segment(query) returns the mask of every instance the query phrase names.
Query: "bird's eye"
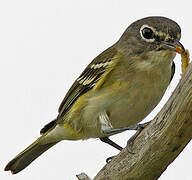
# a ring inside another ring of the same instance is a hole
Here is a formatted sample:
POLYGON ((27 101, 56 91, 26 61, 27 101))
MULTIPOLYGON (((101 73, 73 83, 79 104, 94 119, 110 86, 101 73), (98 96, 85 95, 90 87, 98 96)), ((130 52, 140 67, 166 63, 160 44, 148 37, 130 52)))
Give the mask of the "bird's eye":
POLYGON ((153 34, 154 36, 152 29, 151 29, 147 27, 146 27, 142 29, 142 34, 145 39, 153 39, 153 34))

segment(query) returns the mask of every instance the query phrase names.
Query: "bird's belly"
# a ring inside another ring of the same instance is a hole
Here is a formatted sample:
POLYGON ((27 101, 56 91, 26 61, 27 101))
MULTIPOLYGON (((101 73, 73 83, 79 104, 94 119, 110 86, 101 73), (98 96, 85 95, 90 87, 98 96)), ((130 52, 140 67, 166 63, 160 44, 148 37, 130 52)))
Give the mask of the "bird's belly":
POLYGON ((104 135, 101 132, 101 126, 99 120, 99 112, 106 111, 109 117, 110 122, 114 128, 125 127, 137 124, 145 118, 155 107, 161 99, 168 85, 168 80, 167 83, 158 83, 151 86, 145 86, 145 83, 143 86, 136 88, 130 88, 134 86, 129 86, 126 91, 119 89, 118 94, 110 93, 110 90, 100 94, 100 93, 97 94, 90 99, 88 105, 84 108, 84 112, 81 118, 81 122, 84 130, 84 134, 88 136, 87 138, 92 137, 100 137, 104 135))
POLYGON ((162 97, 166 89, 165 89, 161 91, 154 89, 153 88, 153 92, 148 89, 149 90, 142 90, 142 91, 138 89, 138 90, 133 91, 131 96, 128 96, 115 103, 110 108, 109 106, 110 112, 110 121, 113 127, 116 128, 129 126, 134 125, 138 123, 144 119, 155 107, 158 104, 162 97))

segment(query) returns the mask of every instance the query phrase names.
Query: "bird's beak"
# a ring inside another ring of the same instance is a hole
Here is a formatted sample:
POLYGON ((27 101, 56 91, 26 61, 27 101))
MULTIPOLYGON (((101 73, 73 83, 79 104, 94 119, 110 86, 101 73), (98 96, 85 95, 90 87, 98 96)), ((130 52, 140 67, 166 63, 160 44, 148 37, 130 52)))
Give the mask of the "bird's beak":
POLYGON ((179 53, 185 51, 185 49, 183 45, 177 40, 169 39, 171 40, 164 41, 162 42, 162 46, 164 49, 174 51, 179 53))

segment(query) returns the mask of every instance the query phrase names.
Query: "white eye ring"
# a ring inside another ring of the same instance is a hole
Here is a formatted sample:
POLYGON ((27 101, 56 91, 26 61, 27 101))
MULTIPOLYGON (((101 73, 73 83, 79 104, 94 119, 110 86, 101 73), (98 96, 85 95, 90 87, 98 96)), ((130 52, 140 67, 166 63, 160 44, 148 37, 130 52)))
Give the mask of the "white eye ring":
POLYGON ((155 31, 154 28, 151 27, 147 25, 142 25, 140 29, 140 34, 143 40, 145 40, 147 42, 153 42, 156 40, 153 38, 149 38, 149 39, 144 37, 143 32, 144 29, 148 29, 152 31, 153 35, 155 31))

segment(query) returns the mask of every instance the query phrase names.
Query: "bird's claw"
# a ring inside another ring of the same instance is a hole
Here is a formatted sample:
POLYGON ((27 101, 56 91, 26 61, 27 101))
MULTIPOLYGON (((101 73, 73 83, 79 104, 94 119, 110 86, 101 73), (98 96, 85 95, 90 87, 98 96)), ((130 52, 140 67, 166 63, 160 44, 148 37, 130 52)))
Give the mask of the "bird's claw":
POLYGON ((142 124, 138 124, 135 126, 135 130, 137 130, 137 131, 127 142, 126 148, 129 153, 134 154, 136 153, 132 152, 132 148, 134 141, 136 138, 140 133, 150 122, 147 122, 142 124))

